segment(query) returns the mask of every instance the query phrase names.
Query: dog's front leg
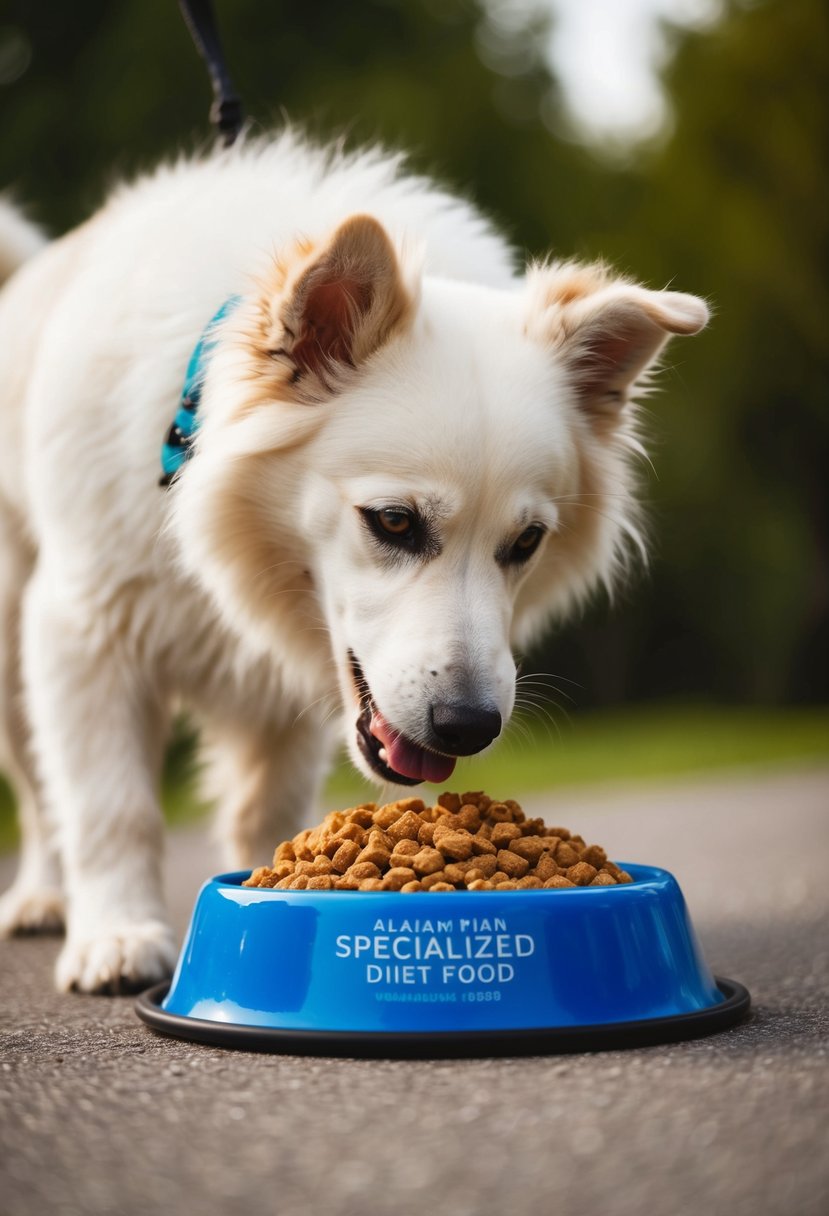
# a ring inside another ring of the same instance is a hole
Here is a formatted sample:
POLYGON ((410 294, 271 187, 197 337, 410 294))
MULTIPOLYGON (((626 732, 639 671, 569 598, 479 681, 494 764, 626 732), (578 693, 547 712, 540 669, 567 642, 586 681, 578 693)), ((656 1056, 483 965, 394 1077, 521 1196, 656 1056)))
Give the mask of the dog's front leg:
POLYGON ((203 775, 204 794, 217 805, 217 831, 226 865, 246 868, 270 863, 276 844, 308 824, 310 813, 316 810, 322 781, 328 770, 334 735, 331 727, 322 721, 320 713, 291 713, 282 724, 272 724, 269 730, 244 730, 232 722, 211 716, 201 733, 206 762, 203 775))
POLYGON ((123 625, 117 630, 104 613, 84 613, 82 604, 65 605, 53 592, 42 570, 30 585, 25 603, 23 638, 24 675, 35 750, 47 796, 58 825, 67 895, 67 941, 57 963, 56 980, 62 991, 113 992, 136 988, 169 975, 175 960, 175 942, 164 911, 161 886, 162 822, 157 793, 165 727, 164 716, 127 647, 123 625))

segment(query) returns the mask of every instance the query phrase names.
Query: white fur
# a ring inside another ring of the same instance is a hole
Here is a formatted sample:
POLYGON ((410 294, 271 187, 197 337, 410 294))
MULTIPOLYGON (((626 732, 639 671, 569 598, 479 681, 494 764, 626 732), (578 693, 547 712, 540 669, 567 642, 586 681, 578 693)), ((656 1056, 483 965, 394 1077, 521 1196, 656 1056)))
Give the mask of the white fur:
POLYGON ((337 703, 353 755, 356 699, 346 654, 356 651, 376 701, 398 730, 416 741, 428 734, 429 704, 459 696, 495 705, 506 722, 513 706, 514 668, 510 652, 602 579, 611 580, 635 525, 628 457, 633 431, 616 383, 578 395, 593 329, 635 337, 640 347, 618 375, 625 399, 670 332, 692 332, 705 322, 705 307, 690 297, 653 293, 601 278, 570 307, 561 285, 579 268, 537 267, 527 280, 516 275, 513 252, 472 207, 404 173, 397 158, 320 152, 290 135, 174 164, 118 192, 98 215, 18 269, 0 296, 0 758, 11 773, 24 814, 21 876, 0 909, 6 931, 56 918, 57 884, 38 807, 54 816, 68 901, 67 941, 57 968, 60 987, 96 991, 149 982, 169 972, 175 954, 160 891, 161 820, 156 790, 171 711, 183 702, 202 723, 229 861, 241 865, 266 861, 275 842, 314 806, 333 734, 323 723, 337 703), (277 256, 300 235, 323 247, 341 222, 358 212, 376 217, 390 237, 410 307, 404 320, 326 397, 313 402, 266 396, 250 365, 249 326, 277 256), (176 407, 187 359, 208 319, 232 292, 244 302, 225 324, 207 376, 197 452, 170 491, 157 487, 159 449, 176 407), (429 563, 381 561, 357 509, 404 501, 429 508, 442 550, 429 563), (542 548, 526 568, 503 570, 494 554, 534 520, 549 529, 542 548))

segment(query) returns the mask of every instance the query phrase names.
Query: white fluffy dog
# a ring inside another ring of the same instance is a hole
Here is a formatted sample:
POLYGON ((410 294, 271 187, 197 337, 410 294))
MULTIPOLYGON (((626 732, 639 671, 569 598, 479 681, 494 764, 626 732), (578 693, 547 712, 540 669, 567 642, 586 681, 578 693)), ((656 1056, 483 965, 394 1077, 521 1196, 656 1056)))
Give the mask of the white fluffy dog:
POLYGON ((629 459, 637 446, 630 400, 670 334, 694 334, 706 323, 707 307, 691 295, 645 290, 594 266, 546 263, 517 274, 513 251, 471 206, 404 172, 398 158, 321 151, 288 134, 170 166, 118 192, 89 223, 48 246, 9 208, 0 211, 0 266, 21 263, 0 294, 0 760, 14 783, 22 813, 23 853, 18 879, 2 901, 0 921, 5 932, 60 922, 62 901, 46 820, 51 819, 67 897, 67 938, 56 969, 60 988, 94 992, 142 985, 169 973, 175 951, 161 896, 159 774, 171 712, 184 703, 200 722, 229 859, 240 866, 266 861, 277 839, 307 816, 325 771, 334 703, 355 763, 375 781, 446 782, 457 757, 480 751, 497 737, 514 707, 515 667, 510 653, 601 581, 611 582, 636 531, 629 459), (230 301, 202 351, 193 449, 167 489, 159 486, 159 454, 166 437, 188 455, 186 436, 171 432, 190 355, 209 321, 230 301))

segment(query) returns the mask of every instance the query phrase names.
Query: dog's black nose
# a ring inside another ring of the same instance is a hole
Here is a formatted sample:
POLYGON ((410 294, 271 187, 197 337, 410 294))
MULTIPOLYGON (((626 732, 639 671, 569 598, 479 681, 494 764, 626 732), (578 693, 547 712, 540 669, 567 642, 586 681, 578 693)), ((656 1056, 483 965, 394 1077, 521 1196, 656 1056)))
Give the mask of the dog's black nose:
POLYGON ((432 727, 439 749, 455 756, 476 754, 490 744, 500 733, 502 722, 501 715, 496 709, 458 703, 435 703, 430 710, 432 727))

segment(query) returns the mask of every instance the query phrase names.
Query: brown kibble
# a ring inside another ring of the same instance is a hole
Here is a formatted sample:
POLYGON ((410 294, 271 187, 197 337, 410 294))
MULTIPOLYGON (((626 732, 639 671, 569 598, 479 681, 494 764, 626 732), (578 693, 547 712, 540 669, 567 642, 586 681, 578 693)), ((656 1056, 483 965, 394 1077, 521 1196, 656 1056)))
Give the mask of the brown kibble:
POLYGON ((432 845, 434 837, 435 824, 431 822, 423 822, 418 833, 418 842, 422 845, 432 845))
POLYGON ((386 831, 376 826, 369 829, 365 842, 365 846, 383 847, 391 851, 394 843, 386 831))
POLYGON ((347 819, 366 829, 370 828, 373 823, 373 816, 377 806, 374 804, 366 804, 347 813, 347 819))
POLYGON ((421 847, 417 841, 413 839, 404 839, 396 844, 391 854, 389 861, 390 866, 411 865, 412 858, 420 851, 421 847))
POLYGON ((546 844, 544 838, 536 834, 520 837, 512 841, 508 847, 510 851, 527 860, 531 866, 535 866, 546 849, 546 844))
POLYGON ((253 870, 248 879, 244 881, 242 885, 254 887, 261 887, 272 888, 278 879, 275 871, 264 865, 253 870))
POLYGON ((465 804, 460 809, 457 815, 458 826, 471 832, 476 832, 480 826, 481 822, 481 815, 478 807, 472 804, 465 804))
POLYGON ((399 819, 405 815, 412 814, 419 815, 425 808, 421 798, 404 798, 388 804, 374 812, 373 818, 375 824, 386 830, 399 819))
POLYGON ((382 878, 383 890, 399 890, 405 884, 416 880, 415 870, 407 867, 395 867, 388 870, 382 878))
POLYGON ((460 794, 445 792, 438 796, 437 802, 438 806, 442 807, 452 813, 457 813, 460 809, 462 804, 460 794))
POLYGON ((419 815, 424 814, 427 809, 422 799, 418 797, 412 797, 398 800, 398 804, 404 811, 411 811, 419 815))
POLYGON ((548 853, 544 853, 539 859, 534 870, 535 875, 544 881, 558 873, 558 867, 556 863, 548 853))
POLYGON ((508 847, 510 842, 514 839, 521 837, 521 830, 519 826, 511 822, 502 822, 495 825, 492 829, 490 838, 494 846, 501 847, 508 847))
POLYGON ((347 876, 359 882, 369 879, 378 878, 380 874, 380 867, 373 863, 364 861, 360 861, 350 867, 346 872, 347 876))
POLYGON ((529 868, 528 861, 509 850, 505 849, 499 849, 497 856, 497 861, 499 869, 505 873, 509 879, 517 879, 523 877, 527 872, 529 868))
POLYGON ((442 870, 422 876, 421 883, 424 890, 428 890, 438 883, 445 883, 443 870, 442 870))
POLYGON ((583 837, 564 828, 548 828, 540 817, 527 817, 515 800, 494 801, 478 790, 459 795, 445 790, 433 806, 426 807, 420 798, 403 798, 379 807, 370 802, 346 811, 330 811, 316 827, 304 829, 275 848, 273 866, 258 866, 244 885, 276 889, 408 892, 435 890, 526 890, 563 888, 588 885, 609 886, 634 880, 609 859, 600 845, 586 845, 583 837))
POLYGON ((487 812, 487 816, 490 821, 494 823, 513 823, 513 815, 505 804, 497 802, 492 802, 489 807, 487 812))
POLYGON ((372 864, 379 870, 386 868, 390 859, 390 851, 386 848, 379 844, 375 845, 369 844, 359 852, 358 860, 360 864, 372 864))
POLYGON ((400 808, 397 802, 385 805, 374 812, 373 817, 374 824, 384 829, 390 827, 404 812, 400 808))
POLYGON ((413 855, 408 855, 393 853, 389 858, 388 865, 389 869, 394 868, 413 868, 413 855))
POLYGON ((414 811, 408 810, 387 828, 388 834, 394 843, 407 839, 416 841, 421 822, 419 817, 414 811))
POLYGON ((579 860, 579 856, 577 852, 569 843, 562 841, 557 847, 555 851, 555 859, 558 865, 565 869, 576 864, 579 860))
POLYGON ((439 826, 435 833, 434 842, 436 847, 446 856, 456 860, 465 860, 472 854, 472 836, 468 831, 460 830, 442 830, 439 826))
POLYGON ((471 868, 480 873, 486 878, 491 878, 498 868, 497 857, 494 851, 492 854, 478 855, 473 857, 471 861, 471 868))
POLYGON ((337 838, 335 834, 331 833, 325 833, 320 843, 320 847, 319 851, 332 859, 342 842, 337 838))
POLYGON ((582 886, 589 885, 596 876, 597 872, 596 868, 588 863, 584 862, 580 862, 567 868, 567 877, 577 885, 582 886))
POLYGON ((349 840, 363 844, 366 838, 366 829, 355 822, 347 822, 333 834, 335 839, 340 841, 349 840))
POLYGON ((445 865, 445 859, 440 851, 431 847, 423 847, 412 858, 411 864, 417 874, 421 876, 431 874, 443 869, 445 865))
POLYGON ((348 840, 340 844, 333 856, 331 860, 333 868, 340 874, 345 873, 356 861, 361 852, 359 844, 356 841, 348 840))
POLYGON ((596 845, 591 845, 584 850, 581 855, 581 860, 593 865, 597 870, 601 870, 607 861, 607 856, 605 850, 596 845))
POLYGON ((444 880, 455 885, 463 884, 466 880, 466 868, 463 864, 451 863, 445 866, 444 875, 444 880))

